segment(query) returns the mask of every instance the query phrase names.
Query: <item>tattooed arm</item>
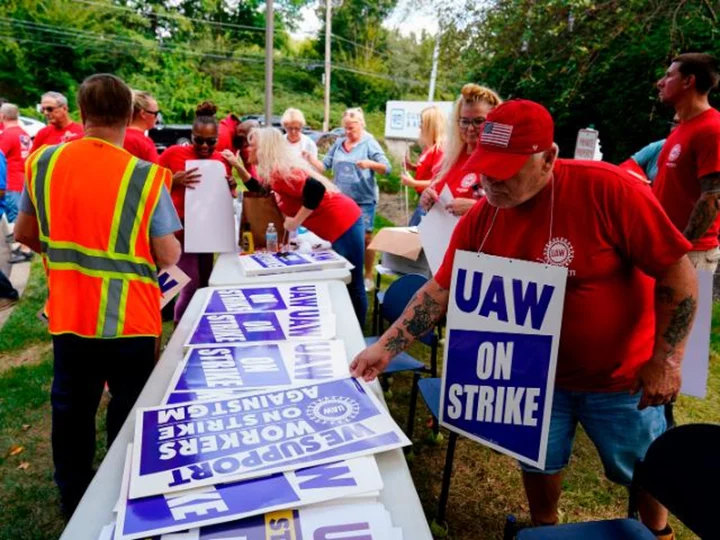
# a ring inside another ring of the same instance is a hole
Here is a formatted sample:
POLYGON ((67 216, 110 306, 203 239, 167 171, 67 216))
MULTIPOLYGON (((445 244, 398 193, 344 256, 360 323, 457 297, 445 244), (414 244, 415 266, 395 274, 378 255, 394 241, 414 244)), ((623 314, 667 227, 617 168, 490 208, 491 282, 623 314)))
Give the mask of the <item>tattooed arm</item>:
POLYGON ((700 178, 701 190, 701 197, 696 203, 690 217, 687 225, 683 233, 687 239, 693 242, 703 237, 707 230, 714 222, 718 214, 720 202, 720 173, 714 173, 700 178))
POLYGON ((449 298, 449 291, 441 287, 433 278, 421 288, 410 302, 403 313, 376 343, 359 353, 350 365, 351 374, 356 377, 362 377, 367 381, 373 380, 385 369, 392 358, 404 351, 417 339, 421 337, 434 328, 446 311, 449 298))
POLYGON ((674 401, 680 391, 681 379, 681 364, 687 339, 692 326, 697 305, 697 288, 696 271, 687 257, 683 256, 680 260, 670 267, 663 276, 658 277, 655 288, 655 308, 656 328, 655 343, 652 357, 640 370, 636 384, 635 391, 642 389, 642 397, 638 408, 661 405, 674 401))

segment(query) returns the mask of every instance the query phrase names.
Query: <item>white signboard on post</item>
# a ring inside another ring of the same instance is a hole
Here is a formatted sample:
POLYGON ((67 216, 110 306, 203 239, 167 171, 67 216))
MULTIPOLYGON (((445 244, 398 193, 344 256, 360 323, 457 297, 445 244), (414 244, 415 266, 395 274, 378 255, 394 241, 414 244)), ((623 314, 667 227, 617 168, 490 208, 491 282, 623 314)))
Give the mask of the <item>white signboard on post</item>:
POLYGON ((441 389, 440 424, 475 441, 543 470, 545 463, 567 275, 566 268, 457 250, 453 270, 447 320, 447 341, 441 389))
POLYGON ((590 128, 586 129, 580 129, 577 136, 574 159, 589 160, 599 160, 602 158, 596 157, 596 151, 599 135, 598 131, 590 128))
POLYGON ((386 104, 385 138, 411 140, 418 140, 420 133, 420 122, 421 112, 426 108, 432 106, 437 106, 441 108, 449 120, 453 106, 453 102, 407 101, 388 101, 386 104))

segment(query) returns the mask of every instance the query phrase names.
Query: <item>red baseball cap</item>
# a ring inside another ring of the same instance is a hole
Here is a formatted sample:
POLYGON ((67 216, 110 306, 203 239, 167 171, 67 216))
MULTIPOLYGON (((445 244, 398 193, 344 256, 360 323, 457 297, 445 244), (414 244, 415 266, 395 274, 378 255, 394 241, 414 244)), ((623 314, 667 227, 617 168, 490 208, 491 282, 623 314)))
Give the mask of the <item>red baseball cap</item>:
POLYGON ((477 148, 470 157, 464 168, 466 171, 484 175, 499 180, 507 180, 516 174, 526 162, 530 155, 550 149, 553 145, 554 131, 554 123, 548 110, 540 104, 529 100, 515 99, 503 103, 490 112, 486 121, 482 126, 477 148))

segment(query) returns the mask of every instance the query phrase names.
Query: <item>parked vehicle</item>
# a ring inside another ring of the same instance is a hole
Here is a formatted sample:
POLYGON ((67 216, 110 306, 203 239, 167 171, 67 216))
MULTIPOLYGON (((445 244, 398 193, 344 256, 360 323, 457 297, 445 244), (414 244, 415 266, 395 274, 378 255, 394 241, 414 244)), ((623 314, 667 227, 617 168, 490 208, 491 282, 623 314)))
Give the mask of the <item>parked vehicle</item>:
POLYGON ((22 128, 27 132, 29 136, 33 139, 38 132, 46 126, 46 124, 38 120, 29 117, 19 116, 19 121, 22 128))

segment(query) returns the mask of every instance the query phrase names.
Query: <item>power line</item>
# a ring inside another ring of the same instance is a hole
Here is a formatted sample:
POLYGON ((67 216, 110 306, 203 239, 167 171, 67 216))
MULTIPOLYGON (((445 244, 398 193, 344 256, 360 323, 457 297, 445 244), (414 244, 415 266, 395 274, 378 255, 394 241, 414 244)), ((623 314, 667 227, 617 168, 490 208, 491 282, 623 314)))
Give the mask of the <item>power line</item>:
MULTIPOLYGON (((152 49, 191 56, 227 61, 256 63, 264 65, 265 61, 262 55, 237 55, 218 54, 218 52, 201 52, 179 47, 154 42, 146 43, 130 40, 123 37, 111 34, 99 34, 91 32, 78 30, 74 32, 49 25, 18 20, 10 19, 14 24, 18 24, 26 28, 57 35, 58 38, 90 39, 97 39, 100 43, 90 44, 84 44, 80 47, 69 43, 54 41, 47 41, 24 38, 18 38, 11 34, 0 34, 0 39, 68 48, 75 50, 81 48, 105 52, 118 52, 99 45, 122 45, 152 49)), ((420 86, 425 86, 426 83, 412 79, 398 77, 376 72, 371 72, 345 65, 332 63, 332 69, 402 83, 420 86)), ((280 58, 273 61, 279 64, 300 67, 308 69, 320 63, 320 60, 301 58, 294 60, 280 58)), ((0 23, 11 27, 6 18, 0 16, 0 23)))

